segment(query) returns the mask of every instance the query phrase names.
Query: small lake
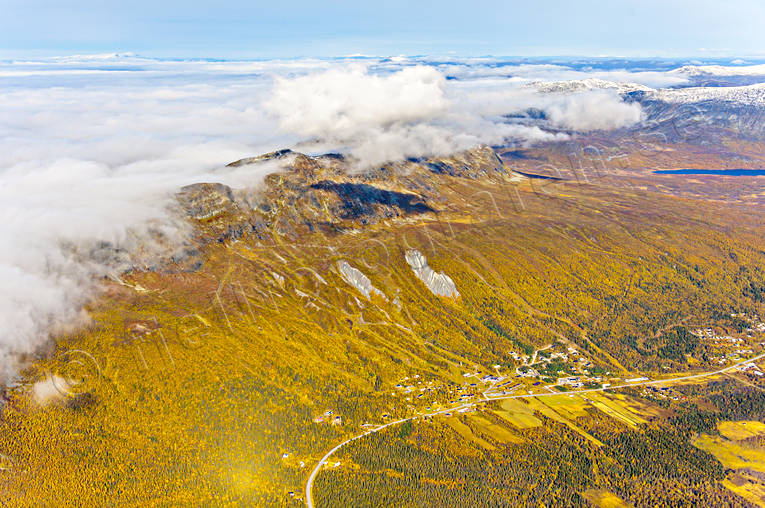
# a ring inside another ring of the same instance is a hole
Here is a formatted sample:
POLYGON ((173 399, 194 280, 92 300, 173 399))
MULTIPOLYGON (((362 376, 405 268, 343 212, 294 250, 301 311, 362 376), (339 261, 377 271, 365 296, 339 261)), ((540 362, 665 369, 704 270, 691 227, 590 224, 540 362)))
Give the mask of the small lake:
POLYGON ((653 174, 669 174, 692 175, 713 175, 736 176, 765 176, 765 169, 674 169, 672 170, 655 170, 653 174))

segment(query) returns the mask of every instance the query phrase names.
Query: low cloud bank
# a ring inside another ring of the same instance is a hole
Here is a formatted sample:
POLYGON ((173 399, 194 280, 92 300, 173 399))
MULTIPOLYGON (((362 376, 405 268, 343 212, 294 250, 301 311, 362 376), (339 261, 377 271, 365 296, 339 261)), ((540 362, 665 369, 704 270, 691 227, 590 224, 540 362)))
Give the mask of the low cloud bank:
POLYGON ((546 107, 546 112, 554 125, 567 129, 577 131, 610 130, 634 125, 641 120, 643 113, 639 104, 633 103, 626 103, 613 91, 591 91, 562 97, 546 107))
POLYGON ((106 261, 84 255, 100 242, 127 248, 139 244, 150 251, 153 240, 162 239, 157 249, 184 242, 184 224, 169 211, 180 186, 203 181, 221 182, 237 187, 255 187, 266 173, 278 170, 276 166, 225 168, 226 162, 307 141, 329 150, 342 150, 357 158, 359 169, 410 156, 442 155, 483 143, 501 143, 509 139, 522 143, 563 139, 570 135, 508 120, 508 115, 535 106, 547 112, 551 126, 570 131, 623 127, 640 119, 639 107, 623 103, 617 94, 599 91, 575 94, 539 93, 525 86, 529 79, 502 78, 449 80, 438 67, 368 60, 361 64, 330 60, 255 62, 154 61, 130 55, 107 55, 96 58, 74 57, 35 62, 0 62, 0 217, 0 323, 0 382, 15 374, 19 359, 36 352, 58 328, 84 319, 80 309, 98 288, 94 278, 115 268, 106 261))
POLYGON ((119 81, 95 86, 84 82, 70 87, 16 87, 0 90, 0 109, 6 115, 0 129, 0 266, 0 383, 16 373, 19 360, 36 353, 46 342, 50 333, 85 319, 80 308, 97 290, 96 278, 120 268, 119 260, 108 259, 108 252, 90 255, 97 245, 107 242, 113 247, 135 252, 140 245, 142 257, 133 261, 150 261, 160 250, 178 248, 186 239, 185 223, 171 212, 175 192, 183 185, 203 181, 221 181, 234 186, 253 186, 276 167, 224 168, 228 162, 271 147, 273 142, 290 142, 289 136, 268 137, 269 126, 263 123, 263 115, 255 113, 249 96, 268 89, 266 82, 250 85, 190 83, 126 86, 119 81))
POLYGON ((418 65, 383 74, 373 74, 367 66, 356 65, 292 78, 276 77, 273 90, 264 103, 265 108, 277 121, 282 132, 294 134, 343 148, 357 159, 360 168, 377 166, 388 161, 423 155, 443 155, 468 148, 478 143, 500 144, 510 139, 527 143, 565 139, 566 133, 544 131, 538 127, 510 121, 506 116, 532 108, 540 108, 549 115, 551 126, 572 131, 585 131, 620 128, 632 125, 641 120, 641 110, 638 104, 625 104, 615 91, 597 90, 575 93, 542 93, 512 81, 500 80, 460 83, 451 87, 443 74, 433 67, 418 65))

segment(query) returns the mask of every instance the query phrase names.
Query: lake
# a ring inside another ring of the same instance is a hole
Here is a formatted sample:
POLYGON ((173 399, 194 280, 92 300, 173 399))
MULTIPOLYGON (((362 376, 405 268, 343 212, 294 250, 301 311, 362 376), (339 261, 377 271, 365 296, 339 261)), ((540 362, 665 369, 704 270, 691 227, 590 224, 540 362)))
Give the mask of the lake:
POLYGON ((672 170, 655 170, 653 174, 671 174, 694 175, 713 175, 736 176, 765 176, 765 169, 674 169, 672 170))

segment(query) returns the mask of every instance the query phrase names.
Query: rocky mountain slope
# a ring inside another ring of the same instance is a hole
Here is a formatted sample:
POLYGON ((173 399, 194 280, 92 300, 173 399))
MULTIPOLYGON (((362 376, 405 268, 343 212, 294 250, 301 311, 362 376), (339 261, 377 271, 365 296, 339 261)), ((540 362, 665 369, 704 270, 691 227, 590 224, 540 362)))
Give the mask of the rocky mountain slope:
POLYGON ((444 175, 478 181, 518 181, 525 177, 509 170, 491 147, 481 146, 449 157, 405 160, 366 171, 354 171, 353 161, 336 154, 311 156, 287 150, 283 150, 230 163, 235 166, 255 165, 274 160, 281 162, 282 171, 269 175, 262 186, 255 190, 235 190, 219 183, 201 183, 184 187, 178 194, 178 200, 189 217, 205 229, 207 239, 214 238, 220 241, 240 238, 245 235, 261 236, 270 230, 281 234, 294 235, 300 232, 335 231, 373 226, 382 222, 407 219, 448 212, 450 208, 439 188, 437 180, 444 175))

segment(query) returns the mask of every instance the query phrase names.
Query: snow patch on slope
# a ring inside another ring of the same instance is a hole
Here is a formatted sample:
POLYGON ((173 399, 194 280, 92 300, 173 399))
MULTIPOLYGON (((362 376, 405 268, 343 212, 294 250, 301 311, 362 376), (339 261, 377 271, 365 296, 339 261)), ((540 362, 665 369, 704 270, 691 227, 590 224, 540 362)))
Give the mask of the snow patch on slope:
POLYGON ((412 249, 406 252, 405 258, 415 274, 428 288, 434 294, 438 296, 457 298, 459 294, 453 281, 450 277, 442 272, 436 272, 429 266, 426 258, 417 250, 412 249))
POLYGON ((387 301, 387 297, 380 290, 373 286, 370 279, 359 270, 350 265, 349 263, 341 259, 337 264, 338 269, 344 281, 357 289, 368 298, 373 294, 377 294, 387 301))

